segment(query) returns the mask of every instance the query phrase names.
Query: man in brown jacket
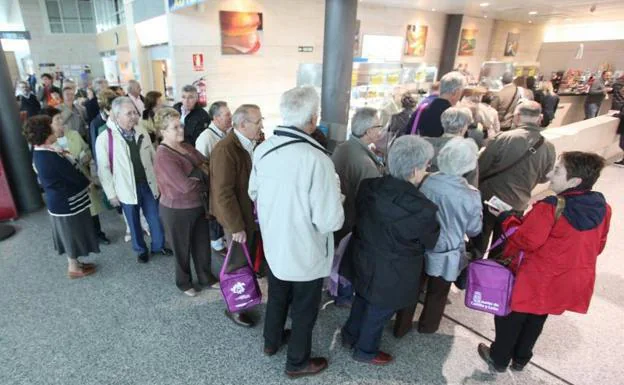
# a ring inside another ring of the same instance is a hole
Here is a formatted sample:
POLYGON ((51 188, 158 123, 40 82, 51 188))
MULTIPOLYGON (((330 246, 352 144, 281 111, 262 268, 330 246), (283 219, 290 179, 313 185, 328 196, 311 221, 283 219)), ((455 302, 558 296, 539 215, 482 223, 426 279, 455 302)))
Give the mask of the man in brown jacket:
MULTIPOLYGON (((496 196, 511 206, 513 210, 522 215, 527 208, 531 197, 531 193, 538 183, 544 183, 548 181, 547 175, 554 167, 556 156, 554 145, 540 135, 541 105, 532 101, 525 101, 516 107, 513 120, 517 128, 497 135, 489 142, 485 150, 480 154, 478 164, 480 175, 479 189, 483 200, 489 200, 492 196, 496 196)), ((487 248, 492 231, 494 240, 501 236, 500 227, 496 224, 496 219, 484 204, 483 219, 483 231, 479 239, 472 238, 476 246, 483 254, 487 248)), ((497 257, 498 251, 490 252, 490 257, 497 257)))
POLYGON ((507 71, 502 78, 503 88, 499 91, 496 94, 492 101, 491 107, 497 110, 499 118, 501 131, 507 131, 511 128, 515 110, 521 98, 520 91, 517 86, 513 84, 513 74, 507 71))
MULTIPOLYGON (((263 127, 260 108, 256 105, 246 104, 240 106, 232 116, 233 128, 228 135, 215 146, 210 157, 210 205, 212 213, 223 227, 227 240, 247 244, 250 250, 258 229, 254 219, 253 204, 247 192, 252 166, 252 154, 263 127)), ((242 266, 247 263, 241 247, 234 247, 227 271, 231 271, 242 266)), ((250 327, 255 324, 249 315, 244 312, 234 314, 226 311, 226 315, 240 326, 250 327)))

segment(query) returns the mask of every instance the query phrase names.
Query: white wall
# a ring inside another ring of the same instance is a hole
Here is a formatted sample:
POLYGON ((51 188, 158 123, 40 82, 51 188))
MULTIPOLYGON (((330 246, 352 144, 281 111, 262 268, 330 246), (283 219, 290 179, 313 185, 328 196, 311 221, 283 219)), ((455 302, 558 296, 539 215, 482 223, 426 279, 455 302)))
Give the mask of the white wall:
POLYGON ((206 78, 208 102, 225 99, 233 108, 244 103, 258 104, 265 115, 278 113, 279 97, 284 91, 295 86, 297 70, 300 63, 320 63, 322 59, 324 18, 324 0, 221 0, 206 2, 199 6, 195 6, 168 14, 169 46, 171 54, 173 80, 178 100, 181 87, 194 81, 202 76, 206 78), (220 41, 219 10, 258 12, 263 12, 263 29, 262 47, 259 53, 252 55, 221 55, 220 41), (204 53, 205 72, 193 72, 192 53, 204 53), (298 46, 314 46, 314 53, 298 53, 298 46))
POLYGON ((477 29, 478 31, 476 38, 476 47, 473 56, 457 56, 459 45, 461 42, 461 34, 456 51, 455 65, 456 67, 460 64, 467 64, 468 71, 476 78, 478 78, 482 62, 487 61, 494 21, 490 19, 464 16, 462 22, 462 29, 477 29))
POLYGON ((543 40, 544 34, 544 25, 539 25, 524 23, 511 22, 496 20, 494 23, 490 47, 487 57, 488 59, 508 62, 525 63, 538 61, 538 57, 543 40), (510 32, 519 34, 519 47, 516 57, 504 57, 504 51, 509 31, 510 32))
POLYGON ((39 63, 54 63, 58 65, 81 64, 89 64, 94 76, 103 76, 103 65, 96 46, 96 34, 54 34, 50 33, 44 2, 39 0, 20 0, 21 12, 26 30, 30 31, 32 38, 29 42, 31 55, 36 72, 39 68, 39 63))
POLYGON ((580 42, 561 42, 543 43, 538 58, 541 64, 541 70, 546 77, 549 77, 551 73, 561 70, 573 69, 598 71, 605 63, 611 64, 615 70, 624 70, 624 40, 615 40, 611 41, 594 41, 584 42, 583 57, 580 59, 576 59, 576 55, 580 42))

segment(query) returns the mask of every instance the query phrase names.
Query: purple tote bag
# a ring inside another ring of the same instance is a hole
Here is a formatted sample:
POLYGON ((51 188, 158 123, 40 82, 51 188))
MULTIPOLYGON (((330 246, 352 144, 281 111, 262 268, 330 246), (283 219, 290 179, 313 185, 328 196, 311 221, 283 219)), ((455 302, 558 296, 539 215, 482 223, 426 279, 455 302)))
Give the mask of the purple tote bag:
POLYGON ((249 309, 261 303, 262 298, 262 294, 252 267, 251 260, 247 246, 245 243, 240 244, 246 257, 248 264, 233 271, 228 273, 226 270, 235 242, 231 241, 228 251, 219 275, 220 279, 220 288, 225 302, 229 311, 233 313, 249 309))
MULTIPOLYGON (((507 316, 511 311, 511 297, 515 278, 513 272, 508 268, 493 260, 478 260, 473 262, 468 266, 467 283, 465 298, 465 304, 468 308, 493 314, 499 316, 507 316)), ((510 229, 498 240, 491 246, 490 250, 501 244, 503 240, 515 232, 517 227, 510 229)), ((520 264, 524 254, 520 253, 520 264)))

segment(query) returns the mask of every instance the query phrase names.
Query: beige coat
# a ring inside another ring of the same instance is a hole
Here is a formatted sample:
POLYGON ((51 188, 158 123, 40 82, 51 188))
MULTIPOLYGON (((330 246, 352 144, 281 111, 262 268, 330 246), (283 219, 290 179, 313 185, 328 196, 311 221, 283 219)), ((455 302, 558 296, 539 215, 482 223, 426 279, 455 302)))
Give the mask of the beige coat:
POLYGON ((496 109, 498 113, 500 124, 500 130, 505 131, 511 129, 514 111, 521 97, 521 93, 517 86, 510 84, 503 87, 495 96, 492 101, 492 107, 496 109))

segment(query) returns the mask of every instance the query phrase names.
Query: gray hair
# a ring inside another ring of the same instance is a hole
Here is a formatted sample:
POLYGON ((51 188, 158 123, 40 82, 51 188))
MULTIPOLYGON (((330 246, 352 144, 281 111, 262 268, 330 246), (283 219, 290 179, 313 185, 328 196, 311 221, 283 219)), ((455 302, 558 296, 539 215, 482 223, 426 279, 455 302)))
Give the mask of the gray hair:
POLYGON ((120 112, 121 108, 124 104, 128 104, 132 106, 134 109, 134 104, 130 98, 126 96, 119 96, 121 97, 117 97, 112 101, 111 106, 111 110, 113 115, 117 116, 120 112))
POLYGON ((192 85, 186 85, 182 88, 182 92, 198 94, 198 91, 196 87, 192 85))
POLYGON ((221 113, 221 108, 226 107, 227 107, 227 103, 224 101, 214 101, 216 102, 212 103, 210 107, 208 112, 212 120, 214 117, 219 116, 221 113))
POLYGON ((375 109, 370 107, 363 107, 357 109, 351 121, 351 131, 352 135, 359 138, 365 135, 367 130, 372 127, 375 123, 379 112, 375 109))
POLYGON ((239 106, 236 110, 232 116, 232 123, 235 128, 240 128, 245 120, 247 120, 251 111, 254 110, 260 110, 259 106, 252 104, 244 104, 239 106))
POLYGON ((127 89, 128 93, 131 89, 136 89, 138 86, 140 89, 140 83, 136 80, 133 79, 128 81, 127 89))
POLYGON ((439 169, 442 173, 450 175, 461 176, 473 170, 477 167, 478 153, 478 147, 473 139, 469 138, 468 139, 457 137, 458 138, 453 138, 442 147, 437 157, 437 164, 439 169))
POLYGON ((453 71, 446 74, 441 78, 440 83, 440 94, 443 95, 447 94, 451 94, 457 91, 465 88, 467 84, 465 77, 461 73, 457 71, 453 71))
POLYGON ((415 169, 423 170, 426 169, 434 154, 433 146, 427 141, 419 136, 411 135, 404 135, 395 140, 388 154, 388 167, 391 175, 396 178, 407 181, 413 174, 415 169))
POLYGON ((309 123, 313 116, 318 116, 320 104, 320 99, 318 94, 314 87, 310 86, 304 86, 291 89, 282 94, 280 105, 280 112, 284 126, 293 126, 301 129, 309 123))
POLYGON ((94 91, 96 94, 100 91, 105 88, 108 88, 108 81, 104 78, 97 78, 93 81, 93 85, 94 91))
POLYGON ((450 107, 442 113, 441 118, 441 124, 444 129, 444 133, 449 134, 457 135, 461 133, 462 129, 466 128, 472 121, 472 115, 471 111, 467 108, 457 107, 450 107))
POLYGON ((510 72, 505 72, 502 77, 502 82, 504 85, 509 84, 513 82, 513 74, 510 72))
POLYGON ((525 122, 536 123, 539 119, 541 112, 541 106, 539 103, 532 101, 524 101, 519 103, 515 109, 514 115, 519 115, 521 122, 525 122))

